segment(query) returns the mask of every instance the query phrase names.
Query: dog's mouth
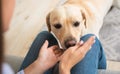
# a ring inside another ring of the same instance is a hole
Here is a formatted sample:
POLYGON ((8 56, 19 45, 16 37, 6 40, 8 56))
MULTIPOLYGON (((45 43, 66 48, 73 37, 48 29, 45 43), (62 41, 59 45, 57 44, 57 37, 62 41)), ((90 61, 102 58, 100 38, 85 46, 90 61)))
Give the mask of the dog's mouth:
POLYGON ((58 42, 59 48, 65 50, 66 50, 71 47, 75 46, 77 42, 75 39, 70 39, 72 40, 66 40, 63 42, 58 42))
POLYGON ((61 44, 62 43, 58 43, 59 45, 59 49, 63 50, 67 50, 67 49, 76 45, 77 41, 76 40, 73 40, 69 41, 65 41, 65 42, 61 44), (63 45, 62 46, 62 44, 63 44, 63 45))
POLYGON ((77 41, 75 38, 69 37, 71 38, 69 38, 64 41, 64 45, 68 50, 68 48, 76 45, 77 41))
POLYGON ((64 50, 65 50, 76 45, 77 41, 76 38, 72 37, 73 36, 67 37, 67 39, 65 39, 62 43, 61 40, 58 39, 56 35, 52 32, 51 32, 55 38, 56 38, 58 43, 59 49, 64 50))
POLYGON ((65 46, 68 50, 68 48, 76 45, 76 41, 74 40, 70 40, 72 41, 65 42, 65 46))

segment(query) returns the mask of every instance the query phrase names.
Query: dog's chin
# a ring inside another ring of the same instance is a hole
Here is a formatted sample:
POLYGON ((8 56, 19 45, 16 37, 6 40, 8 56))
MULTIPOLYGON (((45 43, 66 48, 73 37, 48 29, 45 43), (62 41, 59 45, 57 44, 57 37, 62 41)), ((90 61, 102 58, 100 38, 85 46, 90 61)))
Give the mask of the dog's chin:
POLYGON ((63 47, 61 44, 59 45, 60 49, 66 50, 67 49, 64 45, 63 47))
MULTIPOLYGON (((70 48, 70 47, 63 46, 61 49, 66 50, 70 48)), ((72 46, 71 45, 71 47, 72 47, 72 46)))
POLYGON ((67 48, 69 47, 65 47, 67 46, 61 44, 60 42, 59 44, 59 48, 65 50, 69 49, 67 48))

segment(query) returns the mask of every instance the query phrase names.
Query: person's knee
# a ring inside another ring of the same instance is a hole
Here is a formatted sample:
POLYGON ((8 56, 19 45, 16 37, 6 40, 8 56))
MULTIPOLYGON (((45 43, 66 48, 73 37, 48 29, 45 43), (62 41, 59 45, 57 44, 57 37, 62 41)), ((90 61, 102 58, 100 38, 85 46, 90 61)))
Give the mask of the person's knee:
POLYGON ((38 35, 38 36, 42 34, 45 35, 43 34, 47 35, 45 34, 50 34, 50 32, 46 31, 41 31, 38 35))
MULTIPOLYGON (((97 37, 96 35, 95 42, 94 44, 93 44, 91 49, 89 49, 91 50, 87 52, 89 53, 87 53, 85 58, 86 58, 92 55, 93 54, 95 55, 93 56, 92 56, 91 60, 93 57, 94 59, 98 59, 99 63, 97 64, 99 64, 98 68, 101 69, 106 69, 106 59, 103 48, 101 44, 101 43, 97 37), (96 57, 94 56, 98 56, 98 58, 96 57)), ((84 35, 82 38, 81 36, 81 40, 85 41, 84 42, 88 40, 91 36, 95 36, 94 34, 88 34, 84 35)))
POLYGON ((50 32, 46 31, 40 31, 42 32, 38 33, 37 37, 39 38, 40 37, 52 37, 53 36, 50 32))
MULTIPOLYGON (((87 34, 83 36, 79 39, 82 40, 85 42, 92 36, 95 36, 94 34, 87 34)), ((97 38, 98 37, 96 37, 95 41, 97 38)))
POLYGON ((48 40, 49 44, 49 46, 54 45, 58 45, 56 38, 52 35, 53 34, 47 31, 43 31, 41 32, 37 35, 38 40, 39 39, 46 40, 48 40))

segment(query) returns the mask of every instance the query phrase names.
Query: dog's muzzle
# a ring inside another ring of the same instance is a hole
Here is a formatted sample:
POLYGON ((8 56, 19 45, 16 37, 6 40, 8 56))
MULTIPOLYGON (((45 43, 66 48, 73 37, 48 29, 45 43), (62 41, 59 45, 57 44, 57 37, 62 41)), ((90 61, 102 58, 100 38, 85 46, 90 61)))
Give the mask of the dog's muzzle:
POLYGON ((70 39, 65 40, 64 44, 66 48, 68 48, 76 45, 77 41, 73 38, 68 38, 70 39))

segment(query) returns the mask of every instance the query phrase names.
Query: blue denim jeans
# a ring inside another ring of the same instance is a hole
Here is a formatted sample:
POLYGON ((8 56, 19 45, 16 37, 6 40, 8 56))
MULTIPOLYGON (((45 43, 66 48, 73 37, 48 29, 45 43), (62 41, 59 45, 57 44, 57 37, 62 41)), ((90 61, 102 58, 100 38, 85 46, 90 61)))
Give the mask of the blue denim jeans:
MULTIPOLYGON (((71 69, 71 74, 96 74, 98 73, 98 69, 106 69, 106 60, 105 56, 104 51, 100 42, 97 38, 96 36, 96 39, 94 40, 96 40, 92 47, 88 52, 84 58, 71 69)), ((29 51, 24 60, 20 68, 20 70, 25 69, 27 67, 37 59, 40 49, 46 39, 47 40, 49 41, 49 46, 56 45, 58 45, 57 41, 52 34, 46 31, 44 31, 39 34, 38 35, 31 46, 29 51)), ((80 38, 82 40, 85 42, 89 38, 94 35, 92 34, 88 34, 80 38)), ((54 71, 54 67, 52 68, 50 68, 47 72, 46 70, 45 74, 54 74, 53 71, 54 71)), ((57 72, 56 74, 58 74, 57 72)))

